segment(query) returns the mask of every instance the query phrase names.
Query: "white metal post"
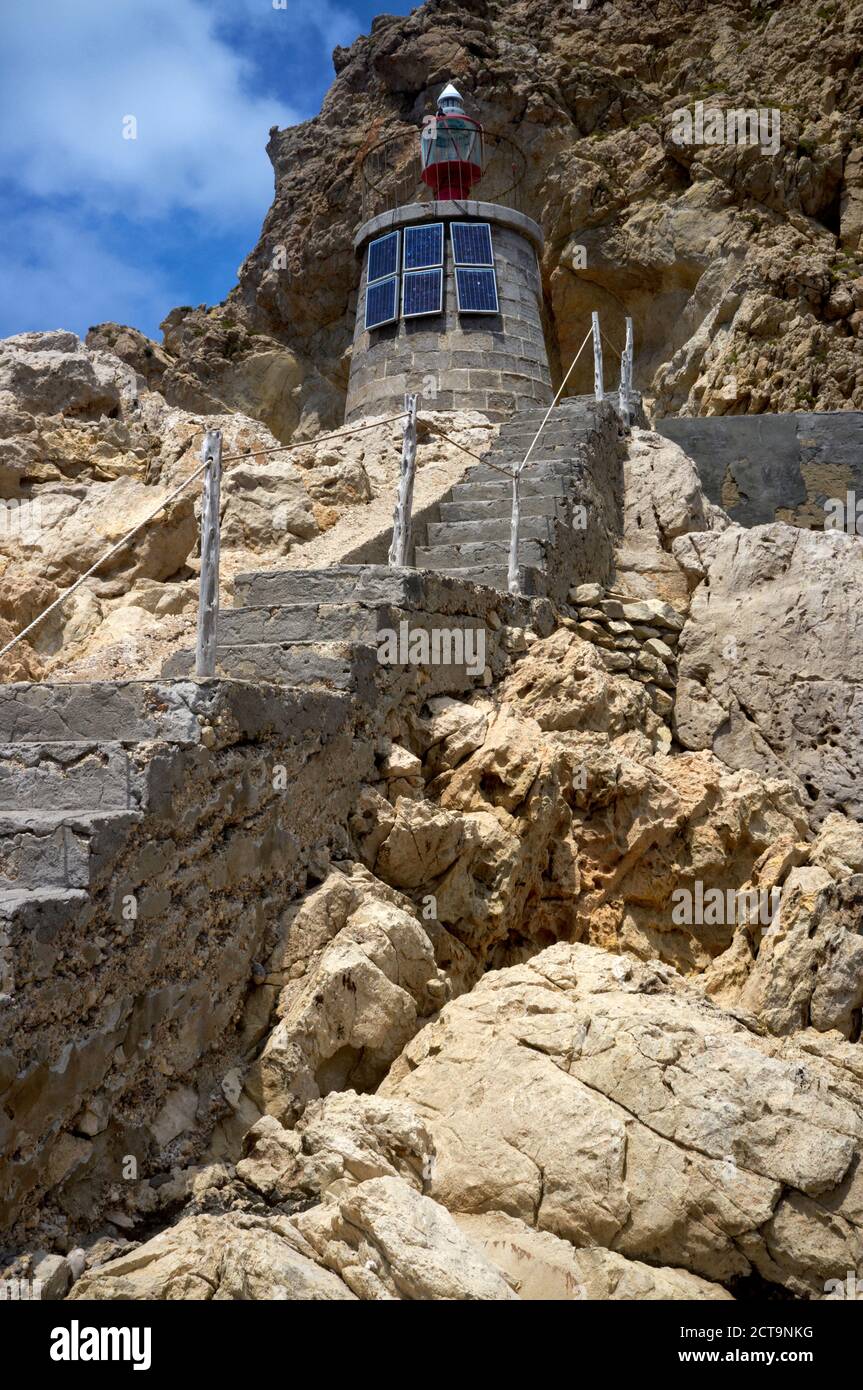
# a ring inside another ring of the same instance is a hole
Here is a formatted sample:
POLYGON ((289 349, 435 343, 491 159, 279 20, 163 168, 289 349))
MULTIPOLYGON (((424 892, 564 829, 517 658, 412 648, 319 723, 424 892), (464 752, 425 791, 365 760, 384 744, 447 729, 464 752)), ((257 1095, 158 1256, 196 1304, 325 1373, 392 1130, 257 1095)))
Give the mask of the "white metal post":
POLYGON ((633 326, 632 319, 627 316, 625 345, 621 359, 621 368, 619 392, 619 412, 622 424, 628 430, 631 420, 632 359, 633 355, 633 326))
POLYGON ((592 328, 594 359, 595 399, 601 402, 604 398, 603 364, 599 314, 596 310, 592 314, 592 328))
POLYGON ((403 432, 403 442, 398 495, 393 520, 393 534, 388 560, 391 567, 406 567, 410 551, 411 525, 417 442, 417 423, 418 395, 408 393, 405 397, 406 417, 403 432))
POLYGON ((221 431, 206 432, 200 458, 206 465, 203 482, 201 525, 201 563, 196 652, 196 673, 199 678, 215 675, 219 593, 220 527, 220 492, 222 437, 221 431))
POLYGON ((626 353, 627 375, 626 385, 627 397, 627 406, 630 413, 630 421, 632 410, 633 376, 634 352, 634 332, 632 318, 626 317, 626 353))
POLYGON ((520 513, 520 478, 523 465, 515 467, 512 479, 512 498, 510 547, 508 569, 508 591, 514 595, 520 595, 519 564, 518 552, 519 548, 520 513))

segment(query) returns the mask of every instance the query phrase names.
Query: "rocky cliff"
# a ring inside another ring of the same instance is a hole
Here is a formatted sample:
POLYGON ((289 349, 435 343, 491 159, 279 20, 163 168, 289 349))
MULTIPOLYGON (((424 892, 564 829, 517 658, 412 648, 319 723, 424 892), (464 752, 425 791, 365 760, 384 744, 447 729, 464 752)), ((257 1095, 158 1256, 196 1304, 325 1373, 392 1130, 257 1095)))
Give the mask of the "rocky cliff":
MULTIPOLYGON (((90 338, 132 362, 169 401, 193 410, 239 409, 262 420, 281 440, 341 421, 359 273, 350 243, 362 215, 361 162, 370 145, 388 136, 417 129, 443 82, 454 76, 487 129, 511 135, 527 157, 520 206, 542 225, 547 241, 541 268, 557 366, 568 365, 582 339, 590 309, 597 308, 619 344, 625 311, 635 318, 637 386, 656 399, 659 414, 713 414, 863 408, 863 76, 863 2, 806 4, 799 0, 617 0, 576 9, 566 0, 430 0, 406 19, 383 15, 351 47, 334 52, 336 76, 319 116, 297 127, 269 132, 276 194, 257 245, 240 268, 238 285, 218 308, 178 308, 167 316, 161 348, 116 325, 102 325, 90 338), (772 147, 676 144, 674 113, 699 101, 720 109, 764 109, 780 116, 780 140, 772 147)), ((572 379, 573 394, 590 388, 586 370, 572 379)))

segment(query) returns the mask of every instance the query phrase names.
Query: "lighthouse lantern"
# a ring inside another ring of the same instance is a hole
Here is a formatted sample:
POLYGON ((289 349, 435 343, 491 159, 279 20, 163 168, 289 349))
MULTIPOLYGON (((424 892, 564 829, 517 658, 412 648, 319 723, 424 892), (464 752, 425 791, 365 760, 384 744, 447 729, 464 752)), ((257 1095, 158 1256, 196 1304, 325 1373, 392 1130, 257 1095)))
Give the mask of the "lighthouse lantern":
POLYGON ((447 84, 438 99, 436 116, 426 119, 421 138, 421 178, 439 200, 466 199, 483 173, 483 133, 481 124, 465 114, 462 96, 452 84, 447 84))

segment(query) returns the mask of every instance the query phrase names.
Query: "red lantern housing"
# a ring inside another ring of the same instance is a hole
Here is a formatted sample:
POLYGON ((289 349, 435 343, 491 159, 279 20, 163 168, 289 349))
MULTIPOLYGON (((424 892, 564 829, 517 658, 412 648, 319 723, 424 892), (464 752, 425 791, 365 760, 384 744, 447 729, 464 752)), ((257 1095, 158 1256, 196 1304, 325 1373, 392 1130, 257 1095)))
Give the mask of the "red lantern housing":
POLYGON ((461 96, 452 84, 448 84, 439 96, 436 116, 425 118, 421 139, 421 179, 432 191, 437 200, 465 200, 483 173, 483 132, 481 124, 465 114, 461 96))

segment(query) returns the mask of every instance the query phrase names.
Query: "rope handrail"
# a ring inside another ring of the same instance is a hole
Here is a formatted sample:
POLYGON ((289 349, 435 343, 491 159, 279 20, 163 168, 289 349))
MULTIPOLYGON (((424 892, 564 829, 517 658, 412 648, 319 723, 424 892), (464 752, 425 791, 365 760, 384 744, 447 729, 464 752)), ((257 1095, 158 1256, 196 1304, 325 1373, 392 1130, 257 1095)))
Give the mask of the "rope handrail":
MULTIPOLYGON (((209 460, 205 459, 198 467, 170 492, 139 522, 127 532, 66 590, 0 649, 0 659, 4 656, 51 613, 62 606, 70 596, 112 556, 117 552, 206 470, 209 460)), ((288 451, 308 447, 314 441, 303 441, 296 444, 255 449, 227 456, 221 460, 222 464, 265 454, 288 451)), ((326 436, 328 440, 352 435, 366 429, 378 427, 404 418, 407 413, 403 411, 398 414, 326 436)))
MULTIPOLYGON (((476 454, 451 436, 447 434, 434 423, 427 419, 423 419, 423 424, 429 429, 458 448, 476 461, 497 471, 510 479, 513 475, 511 470, 489 462, 485 457, 476 454)), ((465 426, 465 428, 496 428, 495 422, 490 422, 486 425, 465 426)))
POLYGON ((515 596, 520 594, 518 553, 519 543, 520 503, 520 478, 527 465, 534 448, 552 411, 556 406, 573 370, 588 342, 594 335, 593 325, 586 335, 578 351, 572 361, 551 404, 548 409, 521 463, 512 473, 512 501, 510 547, 507 579, 508 591, 515 596))
POLYGON ((531 454, 552 411, 556 406, 574 368, 593 332, 588 332, 576 355, 573 359, 567 372, 532 441, 522 462, 515 471, 515 476, 519 476, 526 466, 531 454))
POLYGON ((616 347, 608 338, 603 331, 601 331, 603 340, 619 360, 621 360, 622 356, 621 352, 616 347))

